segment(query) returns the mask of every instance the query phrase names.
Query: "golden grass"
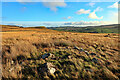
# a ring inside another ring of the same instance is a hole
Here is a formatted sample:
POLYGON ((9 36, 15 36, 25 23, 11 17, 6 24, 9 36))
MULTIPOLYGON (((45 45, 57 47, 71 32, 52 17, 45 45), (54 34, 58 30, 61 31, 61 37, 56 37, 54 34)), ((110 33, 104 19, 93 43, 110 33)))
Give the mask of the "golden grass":
MULTIPOLYGON (((9 69, 17 65, 20 67, 17 57, 22 55, 26 58, 38 59, 38 60, 31 60, 31 62, 24 60, 25 64, 31 66, 28 70, 34 71, 29 74, 37 74, 32 78, 42 78, 42 77, 42 76, 35 76, 42 74, 37 72, 36 68, 35 71, 32 67, 38 66, 38 64, 42 64, 46 62, 45 60, 40 59, 40 61, 38 58, 43 54, 47 52, 50 52, 56 55, 56 60, 52 60, 50 59, 46 60, 52 62, 56 64, 58 69, 56 74, 54 75, 53 75, 54 78, 59 78, 61 77, 68 78, 93 79, 97 79, 102 80, 102 78, 105 79, 114 80, 120 78, 120 58, 118 45, 119 39, 118 41, 119 34, 110 34, 109 38, 104 36, 109 34, 93 33, 82 33, 62 32, 47 29, 21 28, 11 28, 3 28, 3 32, 0 32, 0 34, 2 33, 2 52, 3 60, 2 58, 3 64, 3 78, 13 78, 32 77, 27 74, 17 73, 22 71, 19 68, 17 71, 13 70, 13 72, 9 72, 9 69), (93 56, 88 57, 85 53, 81 53, 77 50, 73 49, 74 46, 77 46, 86 50, 90 53, 92 52, 96 53, 99 57, 93 56), (90 59, 95 58, 102 62, 100 64, 96 64, 90 61, 90 59), (86 66, 88 69, 89 65, 94 72, 87 72, 86 70, 86 66), (73 65, 65 64, 65 62, 70 62, 75 64, 73 65), (11 65, 11 60, 15 60, 15 64, 11 65), (68 73, 71 68, 72 72, 68 73), (71 56, 65 55, 69 53, 69 54, 71 56), (61 51, 63 52, 58 52, 61 51), (37 64, 32 64, 35 63, 37 64)), ((44 76, 43 77, 51 78, 53 77, 45 72, 46 75, 44 76)))

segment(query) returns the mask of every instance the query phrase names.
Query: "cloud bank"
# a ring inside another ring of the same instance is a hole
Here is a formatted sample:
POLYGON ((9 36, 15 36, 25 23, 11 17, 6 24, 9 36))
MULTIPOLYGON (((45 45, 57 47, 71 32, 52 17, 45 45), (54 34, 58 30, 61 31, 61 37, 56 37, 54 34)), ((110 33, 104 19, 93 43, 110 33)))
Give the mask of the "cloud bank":
POLYGON ((88 18, 93 19, 103 19, 103 16, 99 17, 96 15, 97 10, 98 11, 102 11, 103 9, 99 7, 97 7, 94 11, 89 14, 88 18))
POLYGON ((44 1, 43 4, 44 6, 49 8, 53 11, 57 11, 58 10, 57 7, 65 7, 67 4, 63 1, 65 0, 55 0, 58 2, 47 2, 48 0, 42 0, 44 1), (61 1, 62 1, 62 2, 61 3, 61 1), (45 2, 45 1, 46 1, 46 2, 45 2))
POLYGON ((99 17, 96 15, 95 11, 91 13, 90 13, 88 17, 88 18, 95 19, 103 19, 103 16, 99 17))
POLYGON ((110 8, 118 8, 118 2, 116 2, 112 5, 107 7, 110 8))
POLYGON ((81 15, 82 14, 86 14, 90 13, 90 10, 87 10, 81 9, 77 11, 76 14, 81 15))

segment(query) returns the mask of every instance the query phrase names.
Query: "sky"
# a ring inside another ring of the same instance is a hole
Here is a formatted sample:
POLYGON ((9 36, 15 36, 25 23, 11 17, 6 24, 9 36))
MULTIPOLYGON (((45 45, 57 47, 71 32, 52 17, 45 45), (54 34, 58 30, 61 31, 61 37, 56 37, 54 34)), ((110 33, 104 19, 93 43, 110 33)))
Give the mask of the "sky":
POLYGON ((79 27, 86 26, 101 25, 114 24, 118 24, 118 2, 66 2, 63 0, 61 1, 63 2, 21 2, 21 0, 17 0, 16 2, 2 2, 2 14, 1 19, 2 17, 2 22, 1 24, 9 25, 13 25, 26 26, 24 27, 31 26, 43 26, 50 27, 67 26, 81 26, 79 27))

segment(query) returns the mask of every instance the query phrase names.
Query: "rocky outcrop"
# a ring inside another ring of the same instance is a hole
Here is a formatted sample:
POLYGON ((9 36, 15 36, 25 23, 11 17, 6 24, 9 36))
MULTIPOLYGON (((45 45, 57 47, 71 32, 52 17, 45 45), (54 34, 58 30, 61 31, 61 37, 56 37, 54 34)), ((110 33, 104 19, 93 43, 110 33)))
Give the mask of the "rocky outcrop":
POLYGON ((46 71, 52 74, 54 74, 56 70, 55 67, 56 66, 49 62, 45 63, 44 62, 44 67, 42 68, 47 68, 43 70, 48 70, 46 71))

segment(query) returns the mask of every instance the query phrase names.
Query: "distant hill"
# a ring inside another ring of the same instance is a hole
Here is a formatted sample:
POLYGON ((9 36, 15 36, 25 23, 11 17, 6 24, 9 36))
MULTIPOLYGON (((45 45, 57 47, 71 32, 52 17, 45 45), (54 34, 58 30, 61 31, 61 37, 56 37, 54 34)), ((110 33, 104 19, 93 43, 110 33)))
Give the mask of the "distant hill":
POLYGON ((13 25, 0 25, 2 28, 1 32, 2 30, 2 32, 11 31, 28 31, 35 30, 44 29, 48 29, 44 26, 40 26, 34 27, 26 27, 13 25))
POLYGON ((120 24, 114 24, 112 25, 108 25, 94 26, 80 27, 73 27, 75 26, 71 27, 67 27, 69 26, 65 27, 66 26, 59 27, 48 27, 48 29, 51 29, 61 31, 65 31, 74 32, 87 33, 118 33, 118 28, 120 25, 120 24))
POLYGON ((43 26, 37 26, 35 27, 26 27, 29 28, 38 28, 43 29, 41 28, 45 29, 47 27, 43 26))

